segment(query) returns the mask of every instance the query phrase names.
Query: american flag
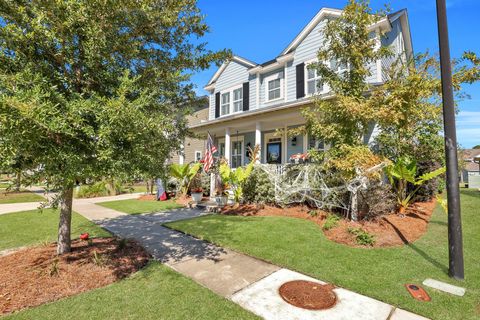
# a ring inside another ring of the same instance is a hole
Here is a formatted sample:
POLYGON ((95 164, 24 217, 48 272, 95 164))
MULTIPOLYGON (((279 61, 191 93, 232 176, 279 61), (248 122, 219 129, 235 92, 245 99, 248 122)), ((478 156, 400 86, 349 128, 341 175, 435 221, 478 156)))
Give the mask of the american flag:
POLYGON ((206 146, 204 161, 204 171, 207 172, 208 172, 213 164, 213 155, 217 150, 217 149, 213 143, 213 140, 209 133, 208 134, 206 146))

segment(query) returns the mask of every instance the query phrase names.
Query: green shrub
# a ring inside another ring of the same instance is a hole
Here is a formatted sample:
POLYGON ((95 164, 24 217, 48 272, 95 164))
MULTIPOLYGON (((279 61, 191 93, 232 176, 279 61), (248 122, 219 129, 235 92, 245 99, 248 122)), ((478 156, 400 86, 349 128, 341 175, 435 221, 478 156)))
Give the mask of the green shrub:
POLYGON ((311 210, 307 213, 312 217, 314 217, 318 216, 318 212, 315 210, 311 210))
POLYGON ((267 173, 259 167, 255 166, 251 174, 244 184, 243 191, 243 199, 248 203, 275 204, 275 196, 274 185, 270 180, 267 173))
POLYGON ((100 181, 90 185, 82 185, 75 195, 76 198, 88 198, 104 196, 114 195, 122 193, 123 188, 120 182, 114 180, 113 183, 109 183, 106 181, 100 181))
POLYGON ((337 217, 339 216, 333 214, 329 214, 326 219, 322 227, 323 230, 329 230, 334 228, 338 226, 338 222, 340 221, 340 217, 337 217))
POLYGON ((354 235, 357 243, 360 245, 369 246, 373 246, 375 242, 375 236, 369 233, 361 228, 348 228, 348 232, 354 235))

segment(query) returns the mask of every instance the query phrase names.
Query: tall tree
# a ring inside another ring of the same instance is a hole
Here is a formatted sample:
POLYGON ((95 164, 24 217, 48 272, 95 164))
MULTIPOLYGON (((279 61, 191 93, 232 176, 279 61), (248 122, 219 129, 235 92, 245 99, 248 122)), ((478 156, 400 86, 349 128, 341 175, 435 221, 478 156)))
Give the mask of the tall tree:
POLYGON ((386 11, 373 11, 369 6, 369 0, 349 0, 340 17, 328 21, 323 31, 324 41, 318 52, 318 63, 310 65, 322 79, 322 85, 325 84, 330 88, 331 99, 316 98, 313 108, 304 109, 303 113, 306 119, 306 129, 313 135, 322 139, 327 143, 334 144, 361 145, 363 141, 363 136, 368 132, 374 118, 368 105, 366 93, 372 88, 366 79, 371 75, 370 64, 392 54, 388 48, 379 46, 378 35, 370 27, 380 20, 385 18, 386 11))
POLYGON ((206 43, 200 40, 208 30, 195 0, 138 0, 134 1, 106 0, 0 0, 0 158, 2 163, 12 163, 19 154, 28 157, 29 170, 33 171, 35 179, 45 178, 50 186, 59 189, 60 216, 57 252, 61 254, 70 251, 70 228, 73 186, 78 181, 103 177, 125 176, 141 173, 156 177, 164 170, 164 163, 170 153, 178 148, 186 132, 185 109, 193 97, 192 86, 188 82, 192 72, 203 69, 225 57, 227 51, 213 52, 206 49, 206 43))

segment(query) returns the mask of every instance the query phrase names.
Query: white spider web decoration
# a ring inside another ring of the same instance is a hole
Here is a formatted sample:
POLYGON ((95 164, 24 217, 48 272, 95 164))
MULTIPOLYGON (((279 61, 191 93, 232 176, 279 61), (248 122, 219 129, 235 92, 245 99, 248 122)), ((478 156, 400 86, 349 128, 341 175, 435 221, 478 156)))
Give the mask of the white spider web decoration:
POLYGON ((321 169, 319 165, 313 164, 288 164, 283 166, 268 164, 260 164, 259 166, 268 176, 274 186, 275 202, 281 204, 306 203, 317 208, 329 210, 335 208, 351 214, 353 220, 357 220, 357 199, 358 191, 366 189, 369 181, 367 175, 381 170, 386 166, 385 162, 363 171, 356 169, 357 175, 355 178, 349 181, 339 178, 339 174, 327 173, 321 169))

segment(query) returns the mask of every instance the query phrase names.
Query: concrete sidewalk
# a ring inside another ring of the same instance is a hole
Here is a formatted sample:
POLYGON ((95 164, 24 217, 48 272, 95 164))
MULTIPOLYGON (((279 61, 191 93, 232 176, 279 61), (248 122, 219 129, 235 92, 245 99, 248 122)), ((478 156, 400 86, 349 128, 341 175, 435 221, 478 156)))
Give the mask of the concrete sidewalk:
POLYGON ((278 294, 279 285, 291 280, 305 279, 322 283, 322 281, 270 264, 252 257, 217 246, 162 226, 164 222, 175 221, 207 214, 197 209, 183 209, 153 214, 137 215, 129 215, 99 206, 92 203, 77 203, 74 210, 97 223, 116 235, 137 240, 151 253, 154 258, 218 294, 237 303, 246 309, 266 319, 296 319, 300 320, 317 319, 334 320, 338 319, 375 320, 420 320, 424 318, 382 302, 342 288, 334 289, 339 301, 332 309, 320 311, 304 310, 287 304, 278 294))
MULTIPOLYGON (((92 207, 94 203, 138 198, 142 193, 133 193, 129 194, 125 194, 116 196, 100 197, 94 198, 74 199, 73 204, 74 212, 78 208, 84 208, 85 215, 94 214, 90 220, 95 220, 97 216, 99 218, 97 219, 114 218, 120 215, 125 215, 123 213, 98 206, 92 207), (103 211, 97 213, 99 208, 103 208, 103 211)), ((16 203, 0 204, 0 215, 5 214, 25 211, 36 210, 41 206, 42 202, 24 202, 22 203, 16 203)), ((38 187, 30 187, 29 190, 44 197, 46 202, 50 200, 57 194, 55 193, 45 193, 44 190, 38 187)))

